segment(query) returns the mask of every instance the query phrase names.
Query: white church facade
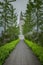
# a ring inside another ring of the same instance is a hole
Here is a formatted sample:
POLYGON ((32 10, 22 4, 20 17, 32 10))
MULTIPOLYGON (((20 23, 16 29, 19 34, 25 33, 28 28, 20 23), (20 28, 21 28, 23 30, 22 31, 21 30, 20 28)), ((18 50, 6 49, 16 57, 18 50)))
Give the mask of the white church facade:
POLYGON ((22 19, 22 13, 20 13, 20 17, 19 24, 20 33, 19 37, 21 40, 24 39, 23 31, 22 26, 23 24, 24 26, 24 21, 22 19))

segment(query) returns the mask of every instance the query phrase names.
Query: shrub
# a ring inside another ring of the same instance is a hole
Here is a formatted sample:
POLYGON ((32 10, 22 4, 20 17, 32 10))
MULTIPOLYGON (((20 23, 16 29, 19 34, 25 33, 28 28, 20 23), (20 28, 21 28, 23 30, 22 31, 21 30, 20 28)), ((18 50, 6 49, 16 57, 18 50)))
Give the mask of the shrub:
POLYGON ((43 47, 42 47, 37 44, 32 42, 25 39, 26 44, 31 48, 40 61, 41 61, 42 65, 43 65, 43 47))
POLYGON ((16 46, 19 41, 20 40, 15 40, 17 41, 12 41, 11 43, 7 43, 6 45, 0 47, 0 65, 2 65, 9 54, 16 46))

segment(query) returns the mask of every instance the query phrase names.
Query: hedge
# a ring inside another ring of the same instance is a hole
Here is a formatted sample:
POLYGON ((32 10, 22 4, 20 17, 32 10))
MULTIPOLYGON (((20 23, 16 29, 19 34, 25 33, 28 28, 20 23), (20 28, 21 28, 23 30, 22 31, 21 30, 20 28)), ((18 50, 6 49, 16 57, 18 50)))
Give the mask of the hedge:
POLYGON ((43 65, 43 47, 42 47, 39 45, 35 43, 34 43, 31 41, 25 39, 26 44, 31 48, 40 61, 42 65, 43 65))
POLYGON ((10 53, 16 46, 19 41, 20 40, 15 40, 17 41, 13 41, 9 43, 8 43, 3 46, 0 47, 0 65, 2 65, 7 57, 8 57, 10 53))

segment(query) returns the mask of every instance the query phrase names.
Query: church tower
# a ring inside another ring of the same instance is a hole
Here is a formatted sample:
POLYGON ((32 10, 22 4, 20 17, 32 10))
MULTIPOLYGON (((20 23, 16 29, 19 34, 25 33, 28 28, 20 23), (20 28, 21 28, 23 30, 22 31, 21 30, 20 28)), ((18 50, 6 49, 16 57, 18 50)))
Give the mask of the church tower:
POLYGON ((23 32, 22 26, 23 24, 23 15, 21 11, 20 16, 19 25, 20 33, 19 37, 22 39, 24 39, 23 32))

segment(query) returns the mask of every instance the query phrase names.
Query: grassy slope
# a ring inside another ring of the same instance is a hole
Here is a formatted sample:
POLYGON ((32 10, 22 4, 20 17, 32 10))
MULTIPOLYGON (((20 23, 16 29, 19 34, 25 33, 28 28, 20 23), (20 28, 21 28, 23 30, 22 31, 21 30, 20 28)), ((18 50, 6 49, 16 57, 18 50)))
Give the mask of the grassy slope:
POLYGON ((42 65, 43 65, 43 47, 42 47, 37 44, 25 39, 26 44, 31 48, 40 61, 41 61, 42 65))
POLYGON ((1 47, 0 48, 0 65, 2 65, 3 64, 5 60, 13 49, 14 49, 19 41, 20 40, 15 40, 17 41, 12 41, 12 42, 5 45, 1 47))

